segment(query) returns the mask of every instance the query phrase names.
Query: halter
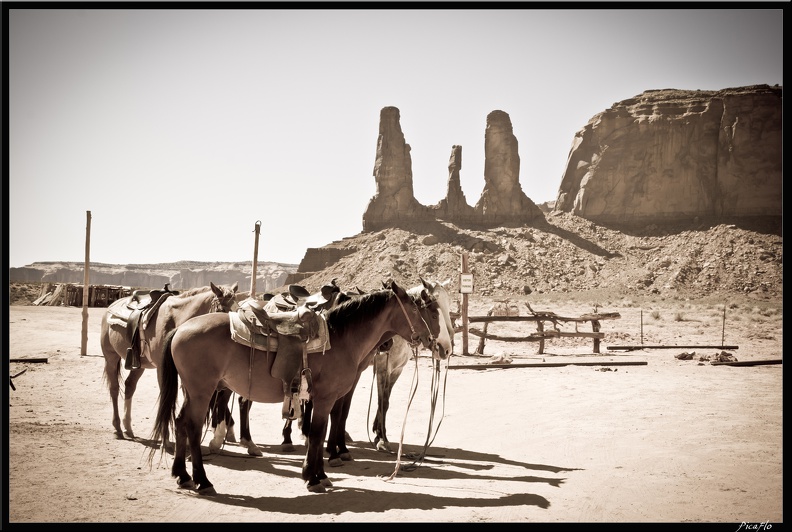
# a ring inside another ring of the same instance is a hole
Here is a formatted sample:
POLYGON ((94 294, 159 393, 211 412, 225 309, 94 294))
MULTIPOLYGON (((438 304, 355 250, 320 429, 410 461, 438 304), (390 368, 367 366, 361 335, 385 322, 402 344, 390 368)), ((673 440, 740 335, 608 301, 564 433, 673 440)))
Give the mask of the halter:
MULTIPOLYGON (((395 294, 397 302, 398 302, 408 323, 411 330, 411 338, 410 343, 411 347, 417 351, 418 344, 420 343, 420 339, 418 334, 416 333, 411 321, 401 300, 397 293, 395 294)), ((429 333, 430 345, 434 344, 435 339, 428 325, 422 317, 420 318, 424 323, 429 333)), ((416 308, 418 308, 417 303, 411 299, 416 308)))

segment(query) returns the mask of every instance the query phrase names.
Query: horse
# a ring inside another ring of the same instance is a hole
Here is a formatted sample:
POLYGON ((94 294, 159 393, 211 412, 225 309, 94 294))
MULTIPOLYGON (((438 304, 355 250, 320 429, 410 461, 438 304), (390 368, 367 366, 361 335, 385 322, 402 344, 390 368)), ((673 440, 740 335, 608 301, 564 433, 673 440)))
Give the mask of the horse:
MULTIPOLYGON (((375 438, 373 442, 377 450, 385 452, 392 452, 386 434, 386 415, 389 408, 389 401, 393 387, 412 355, 412 349, 401 337, 393 337, 392 344, 389 349, 380 349, 374 358, 374 369, 377 385, 378 406, 372 428, 375 438)), ((421 283, 438 302, 443 320, 443 330, 438 339, 439 346, 447 333, 450 340, 450 348, 445 356, 440 352, 440 358, 445 359, 453 353, 455 329, 450 314, 450 296, 446 288, 450 284, 451 278, 439 283, 421 278, 421 283)))
MULTIPOLYGON (((269 312, 277 312, 287 310, 294 310, 301 305, 305 305, 316 311, 322 312, 331 308, 337 304, 363 292, 359 289, 355 292, 342 292, 337 283, 337 279, 333 278, 330 282, 322 286, 317 293, 311 294, 304 286, 293 284, 289 286, 289 291, 278 295, 267 294, 264 299, 267 303, 264 308, 269 312)), ((231 411, 228 406, 232 393, 229 389, 225 388, 216 391, 210 403, 211 415, 211 423, 214 435, 208 446, 210 453, 218 453, 224 442, 235 442, 234 427, 234 422, 231 411)), ((249 428, 249 414, 252 403, 240 395, 239 399, 241 426, 242 427, 239 444, 247 449, 249 456, 262 456, 262 452, 252 439, 249 428)), ((288 416, 282 432, 284 436, 282 448, 285 452, 295 451, 291 439, 291 428, 292 418, 288 416)))
POLYGON ((230 312, 236 304, 235 296, 238 289, 238 282, 230 286, 218 286, 211 282, 209 286, 199 287, 167 297, 157 310, 153 318, 144 329, 139 328, 142 355, 140 367, 131 369, 124 381, 121 369, 121 363, 126 357, 127 349, 131 347, 127 332, 127 325, 113 314, 126 308, 134 296, 122 298, 113 303, 103 315, 100 328, 100 346, 105 359, 103 378, 108 388, 113 406, 112 424, 117 438, 123 440, 125 434, 130 438, 135 438, 132 426, 132 400, 139 380, 146 369, 159 367, 162 357, 161 345, 166 334, 192 317, 212 312, 230 312), (121 426, 118 399, 123 382, 124 409, 123 432, 121 426))
MULTIPOLYGON (((385 420, 393 387, 410 359, 412 352, 409 344, 401 337, 395 335, 392 339, 377 348, 373 361, 378 393, 378 406, 372 429, 375 435, 374 444, 378 451, 392 452, 386 435, 385 420)), ((420 278, 421 284, 409 289, 408 293, 414 297, 420 297, 421 290, 425 289, 437 299, 442 320, 441 331, 437 339, 440 359, 445 359, 453 353, 454 326, 450 316, 450 296, 446 288, 452 280, 437 282, 420 278)), ((250 434, 249 421, 250 401, 240 395, 239 399, 240 435, 240 444, 247 449, 249 456, 262 456, 262 452, 253 441, 250 434)), ((345 444, 352 441, 345 429, 342 442, 328 439, 327 451, 330 455, 329 465, 336 467, 353 458, 345 444)), ((282 432, 283 440, 281 446, 281 451, 290 452, 295 450, 291 437, 293 419, 286 419, 282 432)), ((215 436, 209 444, 210 451, 215 452, 220 449, 225 436, 222 425, 217 424, 219 428, 215 430, 215 436)), ((218 392, 217 404, 229 402, 230 394, 226 390, 218 392)), ((358 288, 357 293, 347 292, 347 296, 355 297, 364 293, 358 288)), ((346 401, 352 401, 350 396, 346 401)), ((331 419, 331 433, 333 424, 331 419)), ((333 439, 340 439, 339 435, 333 439)))
MULTIPOLYGON (((283 400, 283 380, 270 375, 275 358, 256 350, 254 358, 251 349, 233 340, 230 329, 231 319, 227 313, 213 313, 192 318, 168 334, 164 342, 160 379, 160 390, 152 440, 161 441, 160 452, 164 454, 170 429, 174 429, 175 446, 171 474, 181 488, 194 489, 201 495, 217 494, 206 473, 201 452, 202 430, 208 419, 208 405, 215 390, 225 387, 256 402, 278 403, 283 400), (192 460, 192 477, 185 466, 188 449, 192 460), (184 395, 178 417, 176 411, 180 387, 184 395)), ((333 484, 324 472, 323 448, 329 417, 337 401, 352 390, 361 372, 370 364, 374 349, 388 338, 399 335, 412 343, 418 343, 434 351, 439 328, 439 308, 435 299, 425 292, 421 304, 430 308, 436 320, 432 327, 421 318, 418 303, 394 281, 388 281, 388 288, 351 299, 329 310, 325 315, 329 347, 324 351, 308 353, 303 375, 309 375, 310 379, 302 429, 308 440, 301 476, 310 492, 323 492, 333 484)), ((151 448, 148 459, 150 466, 157 448, 151 448)))

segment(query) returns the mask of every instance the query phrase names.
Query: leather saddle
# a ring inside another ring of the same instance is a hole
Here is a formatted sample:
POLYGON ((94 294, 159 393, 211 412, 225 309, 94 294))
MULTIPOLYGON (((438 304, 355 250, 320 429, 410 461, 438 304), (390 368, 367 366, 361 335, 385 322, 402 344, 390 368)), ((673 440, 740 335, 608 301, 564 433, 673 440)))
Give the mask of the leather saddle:
POLYGON ((241 324, 249 329, 250 346, 258 347, 253 343, 254 338, 264 338, 265 351, 274 350, 275 354, 270 374, 283 382, 285 400, 283 412, 284 417, 295 419, 300 415, 299 398, 301 390, 310 395, 310 373, 301 379, 305 356, 310 352, 324 351, 329 346, 328 333, 323 313, 334 305, 341 292, 334 279, 313 295, 300 285, 290 285, 288 291, 278 295, 264 296, 264 300, 249 299, 241 302, 237 315, 241 324))
POLYGON ((163 290, 153 290, 149 291, 135 290, 126 306, 130 313, 128 317, 124 318, 126 322, 126 338, 130 345, 127 349, 125 361, 125 370, 140 368, 141 360, 140 329, 146 327, 164 301, 172 295, 176 295, 180 292, 170 290, 169 283, 166 283, 163 290))

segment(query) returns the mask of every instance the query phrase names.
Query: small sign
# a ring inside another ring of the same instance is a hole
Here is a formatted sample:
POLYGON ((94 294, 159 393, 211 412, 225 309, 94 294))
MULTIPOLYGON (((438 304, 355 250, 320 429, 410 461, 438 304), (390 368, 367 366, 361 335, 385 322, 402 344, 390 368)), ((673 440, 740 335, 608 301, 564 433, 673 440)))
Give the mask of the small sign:
POLYGON ((473 293, 473 274, 467 273, 460 273, 460 280, 459 284, 460 288, 460 293, 464 294, 473 293))

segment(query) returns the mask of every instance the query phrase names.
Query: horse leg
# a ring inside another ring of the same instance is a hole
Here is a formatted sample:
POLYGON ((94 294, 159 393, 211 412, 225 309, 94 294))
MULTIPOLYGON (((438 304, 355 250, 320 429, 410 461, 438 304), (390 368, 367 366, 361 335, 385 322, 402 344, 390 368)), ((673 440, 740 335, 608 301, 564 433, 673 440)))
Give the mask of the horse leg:
POLYGON ((378 406, 373 428, 375 435, 375 444, 378 451, 392 452, 386 433, 386 422, 387 412, 389 408, 389 400, 392 393, 393 386, 401 374, 404 366, 396 368, 386 368, 386 371, 377 374, 378 392, 378 406))
POLYGON ((209 444, 209 449, 210 453, 219 453, 226 438, 227 432, 227 419, 226 412, 228 412, 228 402, 230 399, 231 393, 229 389, 215 390, 210 403, 212 423, 214 431, 214 435, 209 444))
POLYGON ((324 472, 324 465, 323 446, 327 430, 328 418, 328 413, 324 404, 320 415, 317 411, 314 404, 310 424, 310 430, 308 434, 307 449, 302 468, 302 479, 307 482, 307 487, 309 491, 318 493, 325 492, 325 487, 331 487, 332 483, 324 472))
POLYGON ((111 401, 113 409, 112 423, 115 433, 117 439, 124 439, 119 412, 118 402, 121 386, 120 358, 113 351, 112 356, 105 355, 105 380, 111 397, 111 401))
POLYGON ((389 382, 388 360, 389 354, 378 354, 375 359, 374 370, 376 375, 377 387, 378 404, 372 427, 372 431, 375 435, 374 442, 376 449, 380 451, 391 452, 385 433, 385 414, 388 407, 390 392, 391 388, 389 382))
POLYGON ((130 438, 134 439, 135 437, 132 427, 132 401, 136 388, 138 382, 145 370, 142 368, 135 368, 129 372, 124 384, 124 414, 123 423, 126 435, 130 438))
POLYGON ((246 447, 249 455, 254 456, 262 456, 263 454, 257 445, 253 441, 250 433, 249 418, 250 410, 253 402, 239 395, 239 413, 241 428, 240 437, 240 445, 246 447))
MULTIPOLYGON (((171 469, 171 476, 177 479, 178 488, 189 489, 194 489, 195 485, 191 476, 188 472, 186 466, 187 443, 188 437, 187 431, 185 426, 186 422, 185 417, 185 409, 183 406, 181 411, 175 420, 174 429, 174 436, 175 442, 173 462, 171 469)), ((198 454, 200 457, 200 450, 198 454)))
MULTIPOLYGON (((198 493, 202 495, 216 495, 217 493, 206 475, 201 448, 201 443, 208 405, 211 396, 207 396, 205 401, 193 400, 188 395, 184 401, 180 416, 182 425, 177 431, 182 430, 182 442, 187 439, 191 455, 192 469, 192 482, 196 487, 198 493)), ((183 473, 187 474, 183 458, 180 465, 185 468, 183 473)), ((174 455, 174 471, 176 467, 176 459, 174 455)), ((180 481, 180 487, 184 487, 180 481)), ((178 426, 179 418, 176 420, 178 426)))
POLYGON ((235 422, 233 418, 231 410, 226 406, 224 413, 224 420, 226 424, 226 430, 225 441, 231 443, 236 443, 237 441, 234 426, 235 428, 235 422))
POLYGON ((348 416, 351 404, 352 397, 359 378, 358 376, 351 390, 344 396, 336 401, 331 412, 330 432, 328 438, 326 451, 331 455, 328 459, 328 464, 333 467, 337 467, 343 465, 343 461, 352 461, 353 459, 346 445, 346 433, 345 426, 348 416))
POLYGON ((287 418, 285 422, 284 426, 282 430, 283 441, 281 445, 281 450, 284 452, 293 452, 295 449, 291 437, 292 427, 292 419, 287 418))

